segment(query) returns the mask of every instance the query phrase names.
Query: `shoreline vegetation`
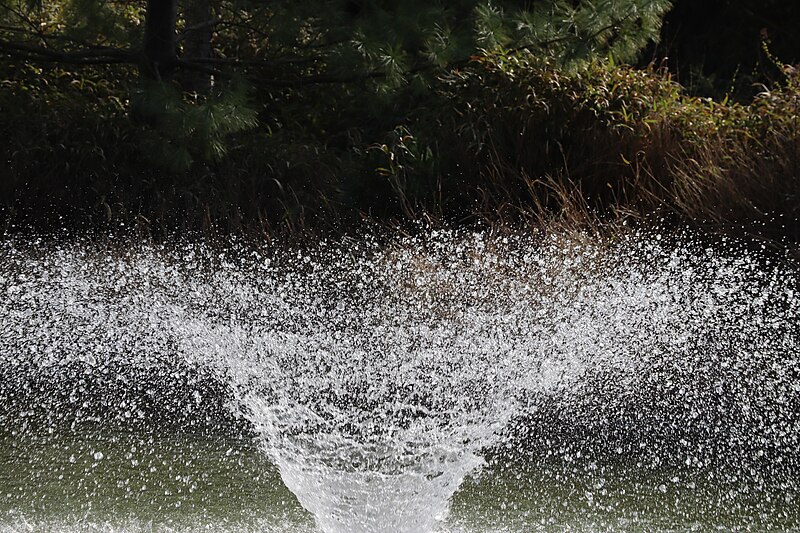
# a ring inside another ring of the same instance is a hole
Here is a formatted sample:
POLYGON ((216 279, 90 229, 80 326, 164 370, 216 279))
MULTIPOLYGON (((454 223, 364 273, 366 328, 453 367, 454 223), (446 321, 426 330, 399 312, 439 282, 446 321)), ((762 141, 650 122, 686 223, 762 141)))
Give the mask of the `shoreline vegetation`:
MULTIPOLYGON (((751 27, 745 34, 757 60, 738 58, 748 71, 722 83, 686 59, 692 40, 674 29, 699 16, 683 3, 625 0, 634 17, 611 2, 547 2, 550 12, 528 12, 513 2, 473 3, 446 9, 386 8, 367 2, 346 2, 319 17, 296 6, 253 4, 246 13, 230 3, 172 2, 177 14, 166 34, 174 41, 174 69, 148 71, 130 47, 145 38, 144 56, 149 62, 154 2, 103 8, 92 17, 79 1, 44 2, 31 12, 4 0, 0 36, 0 136, 0 231, 7 234, 105 231, 125 226, 157 238, 173 235, 218 233, 309 238, 347 234, 368 221, 375 225, 409 229, 419 222, 452 227, 479 224, 492 227, 595 228, 608 224, 687 226, 795 247, 800 240, 800 72, 777 57, 788 45, 775 31, 766 21, 753 45, 751 27), (192 8, 213 14, 213 32, 199 36, 192 8), (392 28, 380 41, 368 31, 392 28), (665 57, 674 50, 681 64, 665 57), (557 26, 565 12, 571 23, 557 26), (33 37, 27 23, 41 27, 33 37), (205 39, 208 51, 194 50, 205 39)), ((727 76, 736 60, 728 58, 714 71, 727 76)), ((719 11, 727 13, 747 8, 743 0, 719 11)), ((776 7, 764 15, 789 16, 776 7)))

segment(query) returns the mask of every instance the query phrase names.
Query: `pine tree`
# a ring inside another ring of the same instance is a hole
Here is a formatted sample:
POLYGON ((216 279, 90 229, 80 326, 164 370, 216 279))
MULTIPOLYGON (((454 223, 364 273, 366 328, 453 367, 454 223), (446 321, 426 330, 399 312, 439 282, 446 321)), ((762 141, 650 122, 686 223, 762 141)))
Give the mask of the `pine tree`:
POLYGON ((117 75, 128 84, 135 118, 149 125, 164 149, 176 149, 181 155, 172 159, 187 165, 195 158, 214 159, 225 155, 225 136, 256 125, 255 102, 268 107, 271 101, 284 103, 305 88, 332 84, 370 88, 383 105, 412 85, 422 91, 444 71, 463 66, 477 53, 525 50, 550 57, 569 69, 597 57, 611 57, 616 61, 632 60, 646 44, 658 38, 662 16, 670 7, 669 0, 458 0, 454 1, 432 0, 349 0, 297 2, 293 0, 151 0, 128 3, 110 3, 99 0, 0 0, 0 55, 33 63, 52 63, 72 69, 116 65, 117 75), (128 66, 137 66, 141 76, 133 76, 128 66))

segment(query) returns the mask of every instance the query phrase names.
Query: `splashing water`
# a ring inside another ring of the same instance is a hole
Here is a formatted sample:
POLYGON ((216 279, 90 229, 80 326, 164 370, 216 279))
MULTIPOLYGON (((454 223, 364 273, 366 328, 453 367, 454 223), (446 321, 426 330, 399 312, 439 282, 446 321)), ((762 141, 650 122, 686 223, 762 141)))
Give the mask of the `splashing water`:
MULTIPOLYGON (((371 240, 324 243, 305 251, 232 246, 222 251, 198 244, 167 247, 139 244, 126 247, 84 243, 60 246, 5 243, 0 253, 0 353, 8 385, 4 425, 11 425, 13 406, 33 404, 56 413, 72 410, 76 419, 111 417, 127 424, 145 416, 147 401, 161 409, 152 382, 199 367, 210 379, 190 378, 191 397, 217 396, 254 430, 264 453, 276 464, 282 479, 324 532, 431 532, 447 517, 449 502, 467 476, 477 474, 488 455, 545 457, 555 450, 579 456, 607 445, 614 454, 701 470, 720 462, 768 468, 767 477, 790 480, 796 472, 798 442, 800 306, 797 270, 728 242, 709 247, 686 239, 666 244, 653 236, 629 234, 601 244, 584 237, 499 237, 476 233, 438 232, 379 245, 371 240), (88 382, 100 375, 109 383, 100 400, 89 401, 88 382), (145 388, 131 393, 131 376, 145 388)), ((171 418, 185 417, 188 403, 171 418)))

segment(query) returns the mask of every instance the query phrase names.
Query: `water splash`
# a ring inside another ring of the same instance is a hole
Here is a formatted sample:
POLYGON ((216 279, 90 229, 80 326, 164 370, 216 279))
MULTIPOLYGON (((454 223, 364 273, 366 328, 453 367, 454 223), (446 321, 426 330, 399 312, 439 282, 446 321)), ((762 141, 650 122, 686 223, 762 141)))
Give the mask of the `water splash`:
POLYGON ((639 461, 671 462, 698 470, 725 461, 745 473, 767 465, 769 477, 789 480, 797 468, 798 424, 798 281, 796 269, 734 244, 703 245, 690 239, 662 242, 653 235, 628 234, 602 243, 583 237, 497 237, 478 233, 436 232, 381 244, 370 240, 324 243, 304 251, 233 246, 223 251, 199 245, 160 247, 140 243, 125 247, 85 243, 55 246, 6 243, 0 251, 0 357, 21 388, 5 392, 8 405, 48 405, 58 412, 70 407, 81 418, 113 417, 125 425, 158 409, 169 375, 180 374, 188 399, 170 417, 180 420, 212 398, 224 397, 231 411, 247 420, 288 486, 325 532, 431 531, 446 517, 450 498, 467 476, 480 470, 485 457, 528 456, 538 460, 557 452, 563 457, 609 453, 639 461), (97 399, 88 390, 99 378, 107 384, 97 399), (126 383, 129 375, 141 376, 142 391, 126 383))

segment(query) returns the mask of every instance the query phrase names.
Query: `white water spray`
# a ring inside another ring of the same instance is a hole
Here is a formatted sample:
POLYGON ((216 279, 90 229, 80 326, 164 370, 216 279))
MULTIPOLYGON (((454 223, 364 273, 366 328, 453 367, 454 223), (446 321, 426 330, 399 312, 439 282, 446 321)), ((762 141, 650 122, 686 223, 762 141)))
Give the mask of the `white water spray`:
MULTIPOLYGON (((211 371, 230 396, 231 409, 249 421, 288 487, 326 533, 431 532, 447 516, 449 501, 466 477, 480 470, 486 450, 524 446, 525 421, 540 415, 545 398, 589 426, 605 427, 624 418, 619 398, 634 406, 642 395, 643 412, 665 416, 656 422, 682 439, 688 423, 697 425, 689 433, 710 436, 728 453, 767 453, 787 458, 797 448, 798 430, 792 411, 798 400, 798 300, 796 271, 739 248, 717 251, 690 242, 663 244, 647 236, 630 236, 598 245, 586 239, 506 237, 444 232, 382 245, 367 242, 324 244, 305 252, 239 248, 220 253, 203 246, 156 247, 142 244, 128 249, 82 243, 42 248, 7 243, 0 251, 0 355, 6 365, 51 375, 76 365, 91 374, 137 370, 198 367, 211 371), (725 397, 726 412, 714 413, 709 398, 725 397), (672 406, 652 408, 658 393, 672 406)), ((681 450, 687 461, 704 462, 703 446, 681 450)), ((69 383, 69 400, 77 410, 83 404, 80 386, 69 383)), ((136 413, 135 404, 120 411, 136 413)))

